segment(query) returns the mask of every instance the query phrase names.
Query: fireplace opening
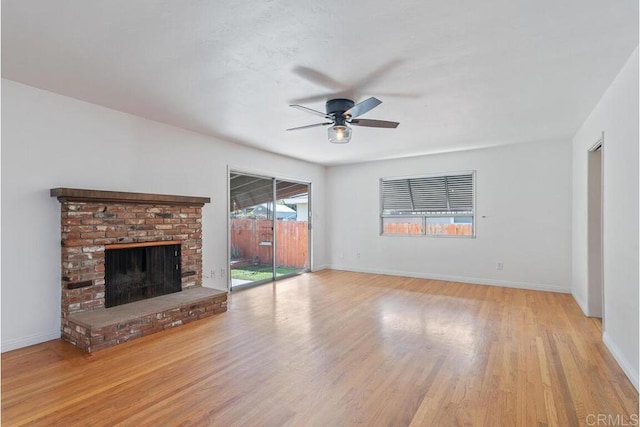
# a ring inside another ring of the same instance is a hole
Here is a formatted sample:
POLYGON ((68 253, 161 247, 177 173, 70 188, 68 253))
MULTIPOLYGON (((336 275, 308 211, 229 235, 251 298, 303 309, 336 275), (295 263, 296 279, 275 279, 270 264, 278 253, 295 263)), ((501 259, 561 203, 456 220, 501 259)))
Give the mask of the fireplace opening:
POLYGON ((167 244, 163 243, 143 244, 113 245, 105 248, 105 307, 111 307, 167 294, 181 291, 181 244, 167 244))

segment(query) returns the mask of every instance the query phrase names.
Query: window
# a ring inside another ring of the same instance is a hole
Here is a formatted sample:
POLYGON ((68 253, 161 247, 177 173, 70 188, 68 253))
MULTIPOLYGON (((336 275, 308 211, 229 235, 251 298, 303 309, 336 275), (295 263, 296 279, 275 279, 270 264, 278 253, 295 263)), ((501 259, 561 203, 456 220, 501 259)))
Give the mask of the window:
POLYGON ((384 178, 380 180, 381 207, 381 235, 414 235, 475 237, 475 171, 466 172, 388 179, 384 178))

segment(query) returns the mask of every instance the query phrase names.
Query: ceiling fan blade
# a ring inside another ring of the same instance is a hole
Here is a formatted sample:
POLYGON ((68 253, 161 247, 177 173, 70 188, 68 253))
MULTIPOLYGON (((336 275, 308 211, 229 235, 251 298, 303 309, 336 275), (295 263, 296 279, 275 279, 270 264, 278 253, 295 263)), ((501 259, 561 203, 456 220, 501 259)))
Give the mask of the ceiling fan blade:
POLYGON ((374 97, 371 97, 355 105, 348 110, 344 112, 344 116, 349 115, 352 117, 357 117, 369 111, 379 105, 381 101, 374 97))
MULTIPOLYGON (((325 101, 328 99, 338 98, 357 99, 361 94, 346 91, 344 92, 336 92, 313 95, 294 99, 288 101, 297 104, 313 103, 321 101, 325 101)), ((383 97, 416 99, 421 97, 423 95, 419 93, 378 92, 376 94, 383 97)))
POLYGON ((358 119, 354 119, 349 122, 351 125, 367 127, 388 128, 397 128, 399 122, 386 121, 380 120, 358 119))
POLYGON ((296 104, 294 104, 289 106, 300 110, 306 112, 323 117, 329 119, 333 118, 325 113, 296 104))
POLYGON ((332 92, 314 95, 293 99, 288 102, 295 104, 303 104, 322 101, 325 102, 330 99, 340 98, 353 99, 357 99, 359 94, 349 91, 338 91, 336 92, 332 92))
POLYGON ((382 65, 356 83, 353 87, 355 90, 362 91, 370 86, 390 72, 405 61, 402 59, 395 59, 382 65))
POLYGON ((307 80, 326 88, 336 90, 342 90, 346 88, 346 85, 319 71, 306 67, 302 66, 298 66, 292 71, 307 80))
POLYGON ((333 93, 326 93, 324 94, 312 95, 304 97, 293 99, 288 102, 291 102, 296 104, 303 103, 312 103, 321 101, 325 101, 328 99, 334 98, 335 97, 333 93))
POLYGON ((321 126, 324 126, 333 124, 333 122, 327 122, 323 123, 320 123, 309 125, 297 127, 286 129, 286 131, 298 130, 303 129, 321 126))

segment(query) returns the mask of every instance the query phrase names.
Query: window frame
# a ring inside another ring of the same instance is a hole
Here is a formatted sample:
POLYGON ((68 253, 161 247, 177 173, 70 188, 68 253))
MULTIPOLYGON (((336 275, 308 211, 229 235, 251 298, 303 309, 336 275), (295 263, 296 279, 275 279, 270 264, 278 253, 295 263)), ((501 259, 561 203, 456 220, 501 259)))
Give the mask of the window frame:
POLYGON ((477 195, 476 170, 461 171, 425 174, 403 176, 383 177, 379 178, 379 235, 387 237, 417 237, 440 238, 466 238, 475 239, 477 234, 477 226, 476 222, 477 212, 477 195), (466 213, 462 214, 452 214, 418 215, 384 214, 384 199, 383 182, 387 181, 442 177, 455 176, 461 175, 472 175, 472 210, 471 214, 466 213), (472 235, 427 234, 427 218, 453 218, 456 217, 472 217, 472 235), (422 218, 422 234, 416 234, 384 233, 384 218, 422 218))

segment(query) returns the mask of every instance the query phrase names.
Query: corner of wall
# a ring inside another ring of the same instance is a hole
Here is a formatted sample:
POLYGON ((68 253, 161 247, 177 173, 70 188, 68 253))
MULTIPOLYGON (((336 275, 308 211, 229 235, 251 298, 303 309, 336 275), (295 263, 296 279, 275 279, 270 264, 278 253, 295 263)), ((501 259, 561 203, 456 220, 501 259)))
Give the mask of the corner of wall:
POLYGON ((572 295, 574 299, 578 305, 581 309, 584 315, 588 317, 591 317, 589 313, 587 302, 579 295, 574 291, 572 289, 572 295))

